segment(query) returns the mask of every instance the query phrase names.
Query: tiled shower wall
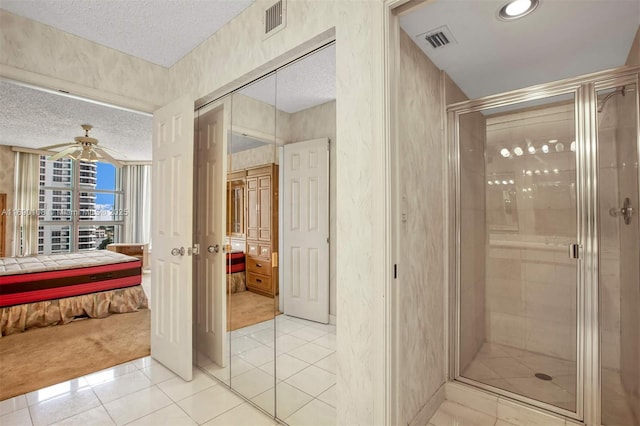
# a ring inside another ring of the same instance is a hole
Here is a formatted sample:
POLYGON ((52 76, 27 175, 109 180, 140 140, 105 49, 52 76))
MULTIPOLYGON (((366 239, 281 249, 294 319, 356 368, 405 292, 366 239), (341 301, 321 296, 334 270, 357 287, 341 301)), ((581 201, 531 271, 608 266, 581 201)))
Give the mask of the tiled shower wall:
MULTIPOLYGON (((640 244, 638 237, 640 230, 638 214, 633 216, 630 225, 625 225, 621 219, 616 220, 620 229, 619 252, 619 289, 618 310, 611 314, 619 316, 619 339, 620 373, 629 404, 633 408, 636 419, 640 419, 640 314, 638 310, 640 299, 640 244)), ((640 204, 638 188, 638 141, 635 101, 633 92, 626 96, 616 96, 617 123, 615 134, 615 141, 617 156, 617 174, 619 189, 619 196, 616 208, 620 207, 625 197, 630 197, 633 206, 636 210, 640 204)), ((606 353, 610 343, 604 340, 602 353, 606 353)))
POLYGON ((601 340, 603 347, 601 353, 601 361, 604 368, 620 369, 620 285, 621 281, 620 272, 620 219, 611 217, 608 209, 620 205, 619 182, 617 130, 618 126, 617 99, 612 99, 598 116, 599 172, 599 180, 600 186, 599 197, 600 231, 599 235, 600 261, 600 280, 599 287, 601 330, 601 340))
MULTIPOLYGON (((624 225, 624 232, 621 232, 621 324, 621 375, 623 379, 623 385, 630 399, 629 404, 633 409, 636 419, 640 419, 640 316, 638 309, 640 302, 640 272, 638 262, 640 257, 638 237, 640 233, 638 216, 636 214, 634 228, 624 225)), ((630 193, 635 190, 635 194, 639 194, 638 169, 638 147, 624 141, 632 141, 635 136, 636 144, 640 144, 639 136, 634 134, 634 123, 637 130, 637 112, 633 107, 634 101, 632 95, 617 99, 617 109, 621 112, 618 118, 617 145, 619 178, 621 194, 630 193), (631 158, 636 158, 636 168, 624 167, 626 161, 631 158)), ((627 60, 626 65, 640 65, 640 26, 637 31, 627 60)), ((640 207, 640 199, 635 198, 635 208, 640 207)), ((640 87, 635 87, 636 95, 640 87)))
POLYGON ((574 128, 573 102, 541 108, 531 108, 487 118, 487 132, 486 173, 483 193, 487 201, 488 251, 486 261, 486 341, 571 360, 576 360, 576 264, 568 255, 568 245, 576 239, 575 153, 571 151, 574 128), (522 156, 513 155, 514 146, 520 146, 524 152, 522 156), (499 152, 505 148, 513 152, 507 159, 499 152), (537 149, 534 154, 528 152, 529 145, 537 149), (548 153, 542 152, 542 145, 547 145, 548 153))

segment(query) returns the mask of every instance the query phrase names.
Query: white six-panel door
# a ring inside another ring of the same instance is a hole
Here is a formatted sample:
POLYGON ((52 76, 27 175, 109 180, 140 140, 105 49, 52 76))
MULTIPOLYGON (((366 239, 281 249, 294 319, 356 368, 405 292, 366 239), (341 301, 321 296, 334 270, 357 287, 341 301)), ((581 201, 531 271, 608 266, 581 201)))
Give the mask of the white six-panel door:
POLYGON ((226 366, 226 280, 225 257, 222 247, 225 240, 226 218, 226 146, 225 105, 220 104, 205 112, 201 111, 198 119, 197 130, 197 160, 196 241, 200 246, 201 253, 196 257, 196 333, 197 349, 221 367, 226 366))
POLYGON ((193 162, 193 141, 194 105, 190 97, 183 97, 154 112, 152 187, 152 239, 153 243, 151 299, 151 356, 186 380, 192 380, 192 260, 188 250, 192 246, 193 162))
POLYGON ((279 288, 284 297, 284 312, 289 315, 328 324, 329 316, 329 140, 324 138, 284 145, 282 191, 283 203, 282 236, 283 240, 280 266, 283 270, 283 281, 279 288))

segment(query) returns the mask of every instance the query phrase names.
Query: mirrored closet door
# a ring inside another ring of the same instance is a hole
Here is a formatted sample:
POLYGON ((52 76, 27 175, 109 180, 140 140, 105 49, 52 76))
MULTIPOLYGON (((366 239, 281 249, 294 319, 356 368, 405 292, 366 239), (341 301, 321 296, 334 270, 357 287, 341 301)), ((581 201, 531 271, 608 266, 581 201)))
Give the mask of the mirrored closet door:
POLYGON ((335 169, 330 157, 335 158, 336 114, 335 87, 335 45, 329 45, 283 67, 200 109, 196 115, 196 156, 199 206, 195 215, 197 241, 203 241, 196 265, 196 365, 228 386, 239 395, 269 415, 291 425, 308 423, 335 424, 336 391, 335 276, 332 272, 334 255, 335 211, 331 200, 335 190, 335 169), (219 247, 206 236, 214 234, 223 243, 219 247), (211 157, 226 159, 225 163, 211 162, 211 157), (220 185, 221 191, 211 185, 220 185))
POLYGON ((276 374, 278 381, 276 392, 276 416, 288 424, 335 424, 336 390, 336 343, 335 324, 330 324, 330 315, 335 315, 335 274, 331 274, 332 267, 331 254, 336 251, 332 244, 332 210, 330 182, 335 182, 330 159, 336 147, 335 52, 334 44, 277 70, 277 105, 279 116, 286 120, 287 126, 280 126, 278 136, 284 143, 279 149, 281 192, 281 211, 279 271, 280 275, 279 314, 276 320, 276 374))
POLYGON ((227 158, 227 189, 228 197, 226 246, 228 293, 228 322, 230 357, 230 387, 271 415, 275 415, 273 391, 274 386, 275 354, 274 344, 275 328, 274 323, 277 289, 277 267, 274 261, 277 251, 277 172, 275 140, 277 122, 275 104, 276 87, 275 74, 270 74, 232 94, 231 105, 231 122, 227 158))

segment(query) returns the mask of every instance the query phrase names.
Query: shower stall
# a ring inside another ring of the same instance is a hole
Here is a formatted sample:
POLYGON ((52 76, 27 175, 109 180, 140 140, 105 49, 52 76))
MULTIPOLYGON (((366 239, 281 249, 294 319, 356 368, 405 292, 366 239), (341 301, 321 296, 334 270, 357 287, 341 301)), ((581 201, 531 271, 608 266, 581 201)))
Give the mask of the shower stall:
POLYGON ((453 259, 452 271, 452 350, 451 374, 456 380, 590 424, 640 425, 640 333, 639 132, 638 67, 627 67, 450 105, 447 109, 451 144, 450 179, 454 183, 451 196, 453 259))

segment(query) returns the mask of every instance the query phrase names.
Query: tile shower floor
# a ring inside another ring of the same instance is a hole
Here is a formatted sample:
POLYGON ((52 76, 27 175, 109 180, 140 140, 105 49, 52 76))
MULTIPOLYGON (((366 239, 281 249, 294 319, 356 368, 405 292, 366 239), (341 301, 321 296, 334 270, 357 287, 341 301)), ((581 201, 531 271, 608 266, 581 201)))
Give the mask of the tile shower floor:
MULTIPOLYGON (((576 362, 566 360, 493 343, 485 343, 471 362, 463 372, 462 376, 563 408, 574 412, 576 401, 576 362), (535 377, 536 372, 552 376, 549 381, 535 377)), ((640 419, 636 419, 630 407, 618 370, 603 368, 602 373, 602 418, 604 424, 638 426, 640 419)))
POLYGON ((240 393, 268 412, 274 412, 274 393, 277 392, 278 403, 277 410, 278 417, 291 426, 304 425, 336 425, 336 325, 326 325, 284 315, 276 316, 275 325, 273 320, 263 322, 231 332, 231 367, 221 368, 206 357, 199 353, 198 364, 215 377, 227 384, 231 383, 240 393), (274 335, 276 342, 276 365, 274 370, 274 335), (276 376, 276 385, 274 390, 274 372, 276 376))
POLYGON ((461 375, 468 378, 560 407, 571 411, 575 411, 576 397, 576 366, 575 362, 523 350, 507 346, 487 342, 481 348, 475 357, 464 370, 461 375), (551 376, 551 380, 543 380, 535 376, 536 372, 551 376))

